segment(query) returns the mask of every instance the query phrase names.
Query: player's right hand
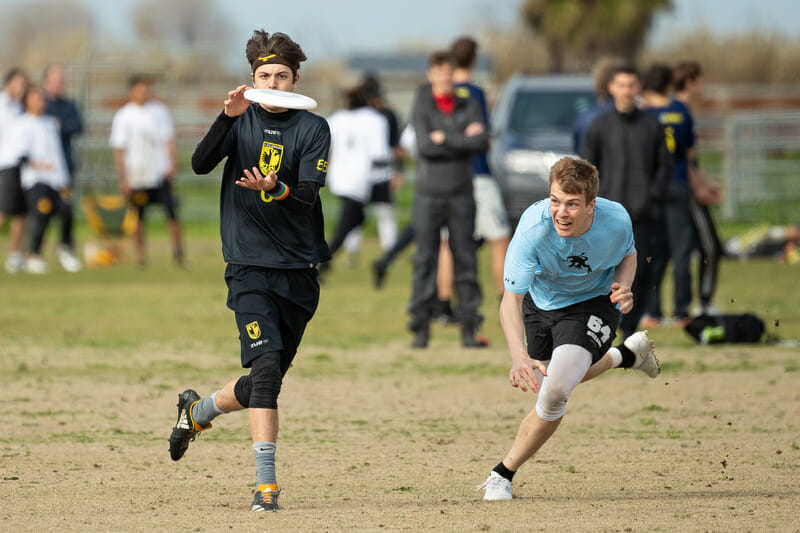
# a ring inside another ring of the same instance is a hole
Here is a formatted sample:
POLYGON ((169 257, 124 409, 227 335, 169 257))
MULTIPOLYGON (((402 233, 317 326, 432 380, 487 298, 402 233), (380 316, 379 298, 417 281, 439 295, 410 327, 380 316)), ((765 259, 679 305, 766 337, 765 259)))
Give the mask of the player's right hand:
POLYGON ((236 117, 241 115, 246 111, 250 104, 250 102, 244 98, 244 92, 249 88, 245 85, 241 85, 228 93, 228 97, 224 102, 224 113, 229 117, 236 117))
POLYGON ((538 370, 543 376, 547 376, 547 370, 542 362, 527 356, 524 359, 522 358, 513 362, 509 375, 509 381, 512 386, 516 388, 520 388, 524 393, 530 390, 535 393, 539 390, 540 384, 535 374, 534 370, 538 370))

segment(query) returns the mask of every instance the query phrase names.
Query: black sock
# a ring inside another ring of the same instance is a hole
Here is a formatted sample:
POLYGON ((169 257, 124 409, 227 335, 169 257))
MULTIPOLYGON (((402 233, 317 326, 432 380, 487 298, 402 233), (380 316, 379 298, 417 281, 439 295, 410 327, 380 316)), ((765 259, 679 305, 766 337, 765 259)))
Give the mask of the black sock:
POLYGON ((502 461, 492 470, 509 481, 512 481, 515 472, 510 470, 504 465, 502 461))
POLYGON ((634 353, 626 346, 623 343, 615 347, 620 351, 622 357, 622 361, 618 368, 632 368, 636 361, 636 357, 634 353))

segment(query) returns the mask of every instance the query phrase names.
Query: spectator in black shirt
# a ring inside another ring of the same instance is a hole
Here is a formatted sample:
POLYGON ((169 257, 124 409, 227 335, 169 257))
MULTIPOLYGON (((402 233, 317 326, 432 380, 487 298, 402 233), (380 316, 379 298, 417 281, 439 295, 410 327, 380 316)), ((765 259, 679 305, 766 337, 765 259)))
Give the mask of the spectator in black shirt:
POLYGON ((609 92, 614 102, 614 108, 597 117, 587 129, 582 156, 599 169, 599 196, 621 203, 627 210, 632 220, 637 252, 637 273, 632 289, 636 304, 633 310, 622 318, 620 326, 624 337, 628 337, 635 331, 647 305, 647 297, 650 285, 649 245, 654 224, 663 205, 667 188, 672 172, 672 160, 667 148, 663 129, 656 117, 636 108, 636 99, 641 88, 637 71, 631 66, 620 66, 614 70, 609 83, 609 92))

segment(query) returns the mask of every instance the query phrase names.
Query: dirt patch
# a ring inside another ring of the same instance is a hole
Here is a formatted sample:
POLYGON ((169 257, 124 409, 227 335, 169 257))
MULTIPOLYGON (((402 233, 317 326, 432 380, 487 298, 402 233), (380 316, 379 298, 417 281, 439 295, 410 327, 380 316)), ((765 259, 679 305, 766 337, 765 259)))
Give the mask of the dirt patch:
POLYGON ((725 349, 661 350, 665 373, 653 381, 638 372, 615 370, 575 390, 565 420, 551 441, 516 475, 512 502, 483 502, 475 488, 505 453, 524 414, 532 407, 536 397, 512 389, 506 382, 507 358, 504 350, 466 351, 436 340, 427 352, 413 352, 400 343, 373 350, 334 350, 305 346, 286 379, 280 403, 282 421, 276 468, 283 489, 281 513, 249 514, 254 477, 246 413, 223 416, 193 444, 181 462, 169 460, 167 440, 174 419, 176 394, 189 385, 206 395, 236 374, 235 360, 203 352, 169 353, 153 349, 111 361, 103 351, 67 350, 54 359, 29 348, 3 354, 0 378, 4 393, 0 527, 4 530, 142 530, 247 531, 268 528, 286 531, 424 529, 494 531, 537 530, 562 531, 800 531, 796 518, 800 512, 800 429, 797 412, 800 378, 796 349, 725 349))

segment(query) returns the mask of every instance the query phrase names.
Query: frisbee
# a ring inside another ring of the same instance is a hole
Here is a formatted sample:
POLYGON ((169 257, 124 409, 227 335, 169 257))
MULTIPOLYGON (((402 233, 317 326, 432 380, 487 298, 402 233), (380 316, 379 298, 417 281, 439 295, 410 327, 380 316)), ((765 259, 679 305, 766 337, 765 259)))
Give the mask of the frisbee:
POLYGON ((317 107, 317 102, 313 99, 307 96, 292 92, 264 89, 249 89, 244 92, 244 97, 249 100, 272 107, 292 109, 313 109, 317 107))

